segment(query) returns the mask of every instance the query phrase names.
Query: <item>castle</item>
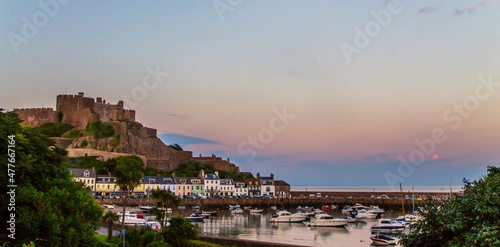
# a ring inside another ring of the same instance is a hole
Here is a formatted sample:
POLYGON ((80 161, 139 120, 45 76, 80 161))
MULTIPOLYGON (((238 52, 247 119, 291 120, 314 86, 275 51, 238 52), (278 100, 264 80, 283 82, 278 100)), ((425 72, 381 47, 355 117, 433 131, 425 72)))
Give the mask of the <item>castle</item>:
MULTIPOLYGON (((123 101, 113 104, 108 103, 100 97, 95 98, 84 97, 84 92, 80 92, 76 95, 58 95, 56 99, 56 111, 51 108, 29 108, 13 109, 13 112, 17 114, 22 121, 21 126, 35 126, 45 123, 56 123, 60 122, 70 124, 77 127, 74 129, 83 130, 90 123, 98 121, 112 125, 115 130, 115 137, 111 137, 98 140, 93 139, 89 137, 82 137, 78 139, 70 139, 58 138, 58 143, 67 143, 61 146, 65 148, 72 147, 77 147, 83 140, 92 142, 99 147, 100 153, 105 159, 105 156, 114 157, 116 153, 133 154, 144 156, 146 160, 146 166, 155 168, 159 170, 174 170, 180 166, 182 162, 192 159, 196 159, 205 163, 212 168, 225 171, 235 171, 239 172, 239 168, 230 162, 214 155, 210 157, 193 157, 191 151, 178 151, 169 146, 165 145, 157 136, 157 129, 143 127, 141 123, 135 122, 135 110, 124 109, 123 105, 123 101), (120 140, 117 145, 114 140, 120 140)), ((89 150, 88 154, 93 153, 91 149, 86 149, 89 150)), ((83 152, 69 152, 81 154, 83 152)))

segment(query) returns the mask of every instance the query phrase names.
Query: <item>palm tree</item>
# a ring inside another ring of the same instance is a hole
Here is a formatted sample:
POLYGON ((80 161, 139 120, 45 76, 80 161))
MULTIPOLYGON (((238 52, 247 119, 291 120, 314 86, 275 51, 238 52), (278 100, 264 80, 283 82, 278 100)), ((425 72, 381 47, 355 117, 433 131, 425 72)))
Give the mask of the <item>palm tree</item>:
POLYGON ((151 193, 152 198, 156 200, 156 204, 152 209, 151 211, 155 216, 157 220, 160 224, 161 225, 161 229, 164 229, 166 221, 165 218, 166 218, 167 208, 174 208, 178 207, 181 203, 181 198, 180 198, 176 196, 169 190, 162 190, 158 188, 152 190, 151 193))
POLYGON ((125 213, 129 194, 133 192, 134 188, 138 186, 140 182, 143 177, 144 165, 142 159, 137 156, 133 155, 127 156, 119 156, 116 160, 117 164, 113 174, 116 178, 116 184, 119 188, 122 193, 123 210, 121 226, 123 230, 124 227, 125 213))
POLYGON ((103 219, 103 221, 106 223, 108 223, 108 240, 110 240, 112 236, 113 227, 113 223, 119 219, 118 215, 114 212, 110 211, 108 211, 104 214, 103 219))

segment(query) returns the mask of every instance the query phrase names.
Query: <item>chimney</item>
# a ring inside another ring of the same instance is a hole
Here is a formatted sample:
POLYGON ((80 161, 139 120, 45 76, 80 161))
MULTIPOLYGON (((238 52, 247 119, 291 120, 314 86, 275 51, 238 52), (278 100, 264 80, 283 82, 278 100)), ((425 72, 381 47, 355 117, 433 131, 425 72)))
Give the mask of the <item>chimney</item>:
POLYGON ((102 103, 102 97, 97 97, 96 100, 96 102, 101 103, 102 103))
POLYGON ((103 104, 106 104, 106 100, 103 100, 103 104))
POLYGON ((124 102, 120 100, 119 102, 118 100, 118 105, 120 108, 124 108, 123 107, 124 102))
POLYGON ((84 93, 82 92, 78 92, 78 97, 84 97, 84 93))
POLYGON ((271 176, 271 180, 274 180, 274 174, 272 172, 270 178, 271 176))
POLYGON ((201 178, 204 178, 204 171, 202 168, 200 171, 201 178))
POLYGON ((218 178, 219 175, 219 172, 217 171, 214 172, 218 178))
POLYGON ((260 173, 257 173, 257 179, 260 180, 260 173))
POLYGON ((92 166, 92 171, 96 172, 95 171, 95 166, 92 166))

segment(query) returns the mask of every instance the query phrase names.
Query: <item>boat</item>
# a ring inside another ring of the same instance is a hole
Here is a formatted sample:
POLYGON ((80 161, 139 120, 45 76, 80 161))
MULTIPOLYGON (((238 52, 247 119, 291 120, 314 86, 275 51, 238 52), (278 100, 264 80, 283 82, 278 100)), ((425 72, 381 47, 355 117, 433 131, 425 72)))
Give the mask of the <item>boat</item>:
POLYGON ((415 222, 419 221, 421 218, 421 216, 412 214, 407 214, 404 216, 398 216, 396 219, 397 222, 404 222, 408 223, 415 222))
POLYGON ((200 206, 196 205, 191 207, 193 208, 191 209, 195 210, 199 210, 200 208, 200 206))
POLYGON ((347 217, 343 217, 343 219, 347 220, 348 223, 356 223, 356 218, 354 218, 349 216, 345 216, 347 217))
POLYGON ((186 209, 186 207, 184 206, 178 206, 178 209, 186 209))
POLYGON ((218 215, 218 211, 202 211, 202 215, 212 216, 216 216, 218 215))
POLYGON ((382 209, 377 206, 372 205, 371 204, 370 209, 368 212, 380 215, 381 214, 383 214, 385 212, 384 209, 382 209))
POLYGON ((259 209, 255 208, 256 209, 252 209, 251 208, 250 213, 262 213, 263 211, 263 209, 259 209))
POLYGON ((281 222, 296 223, 304 221, 307 217, 303 215, 299 214, 291 214, 290 212, 283 210, 275 214, 274 213, 271 222, 281 222))
POLYGON ((232 210, 236 208, 240 208, 240 205, 230 205, 228 206, 230 211, 231 210, 232 210))
POLYGON ((350 207, 346 205, 342 210, 342 214, 350 214, 350 213, 353 209, 350 207))
POLYGON ((375 219, 377 216, 377 214, 371 213, 364 209, 360 209, 362 210, 358 210, 357 213, 356 217, 360 217, 364 218, 363 217, 367 219, 375 219))
POLYGON ((252 207, 250 206, 246 206, 245 205, 244 210, 251 210, 252 207))
POLYGON ((298 212, 295 214, 297 214, 308 217, 310 216, 314 216, 315 214, 315 212, 298 212))
MULTIPOLYGON (((154 230, 158 230, 158 232, 161 228, 161 226, 159 222, 153 221, 148 221, 143 224, 138 224, 138 226, 147 226, 154 230)), ((166 226, 169 226, 169 222, 167 220, 166 222, 166 226)))
POLYGON ((277 210, 277 207, 275 206, 271 206, 270 209, 273 210, 277 210))
POLYGON ((331 210, 337 210, 338 208, 338 206, 337 205, 333 205, 332 203, 331 208, 331 210))
POLYGON ((110 209, 114 209, 116 207, 113 205, 103 205, 104 208, 110 209))
MULTIPOLYGON (((125 216, 124 223, 129 225, 144 224, 146 223, 146 219, 145 219, 144 215, 140 214, 130 214, 130 212, 126 211, 125 216)), ((122 222, 123 216, 122 218, 123 213, 121 211, 119 214, 118 212, 119 218, 119 222, 122 222)))
POLYGON ((189 217, 185 217, 188 219, 193 222, 203 222, 205 218, 206 217, 199 214, 191 214, 189 217))
POLYGON ((297 210, 304 211, 312 211, 315 209, 312 207, 307 207, 309 206, 303 207, 299 206, 298 205, 297 210))
POLYGON ((315 214, 313 215, 323 214, 327 214, 325 212, 320 209, 314 209, 313 213, 315 214))
POLYGON ((231 214, 242 214, 243 212, 244 211, 240 208, 233 208, 233 210, 231 210, 231 214))
POLYGON ((317 214, 316 216, 310 219, 310 221, 306 221, 303 223, 307 226, 312 227, 342 227, 346 226, 348 222, 347 219, 343 219, 335 218, 327 214, 317 214))
POLYGON ((392 232, 400 232, 404 230, 405 228, 405 224, 388 219, 380 219, 377 225, 372 226, 371 229, 373 231, 392 232))
POLYGON ((150 206, 138 206, 139 209, 144 212, 148 212, 154 207, 150 206))
POLYGON ((327 211, 331 210, 331 206, 329 205, 324 205, 320 208, 323 210, 327 211))
POLYGON ((379 233, 371 236, 370 238, 373 242, 372 241, 372 245, 380 245, 384 246, 391 245, 396 245, 397 243, 396 239, 387 235, 379 233))
POLYGON ((355 205, 350 208, 352 208, 358 210, 369 209, 369 207, 363 206, 363 205, 359 203, 355 203, 355 205))

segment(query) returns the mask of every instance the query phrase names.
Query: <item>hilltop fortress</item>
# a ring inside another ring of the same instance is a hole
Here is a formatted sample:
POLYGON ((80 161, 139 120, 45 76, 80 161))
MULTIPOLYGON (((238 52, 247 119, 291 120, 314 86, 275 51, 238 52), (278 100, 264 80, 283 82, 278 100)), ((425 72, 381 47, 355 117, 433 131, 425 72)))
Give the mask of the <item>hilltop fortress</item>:
POLYGON ((14 109, 13 112, 17 114, 22 121, 21 126, 37 126, 43 123, 56 123, 60 122, 74 125, 74 129, 63 135, 63 137, 68 137, 69 132, 76 131, 83 133, 86 126, 93 122, 100 122, 112 125, 115 131, 114 136, 99 139, 94 136, 82 135, 71 138, 54 138, 60 147, 68 148, 70 156, 97 155, 104 159, 116 157, 117 153, 138 155, 145 160, 146 167, 153 167, 159 170, 174 170, 179 167, 182 162, 194 159, 206 163, 210 168, 226 171, 235 171, 239 172, 239 168, 230 162, 214 155, 206 157, 193 157, 192 151, 178 151, 164 144, 157 136, 157 129, 148 128, 135 121, 135 110, 124 109, 122 100, 115 104, 108 103, 100 97, 95 98, 84 97, 84 93, 80 92, 76 95, 58 95, 56 99, 56 111, 51 108, 28 108, 14 109))

